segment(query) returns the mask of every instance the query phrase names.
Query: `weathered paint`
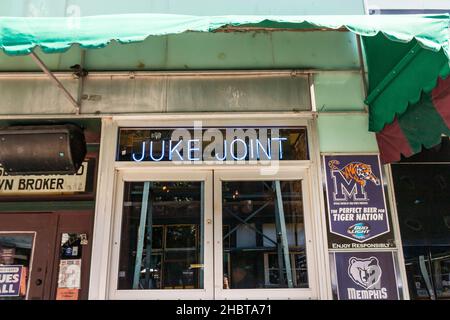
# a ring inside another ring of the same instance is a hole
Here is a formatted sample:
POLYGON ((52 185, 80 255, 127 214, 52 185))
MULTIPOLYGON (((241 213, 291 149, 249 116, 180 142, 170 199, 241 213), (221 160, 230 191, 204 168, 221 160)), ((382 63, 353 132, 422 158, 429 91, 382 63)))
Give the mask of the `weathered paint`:
MULTIPOLYGON (((352 69, 360 67, 354 38, 351 33, 335 32, 248 32, 244 33, 190 33, 149 38, 142 43, 123 45, 113 42, 105 48, 87 51, 85 65, 89 71, 102 70, 200 70, 223 69, 352 69)), ((364 14, 363 0, 342 1, 336 0, 328 1, 325 7, 321 1, 313 0, 297 2, 285 0, 275 2, 267 0, 239 1, 214 1, 198 0, 187 3, 183 0, 171 1, 152 1, 142 0, 134 1, 132 6, 124 2, 99 1, 77 0, 31 0, 27 1, 5 0, 0 3, 1 16, 68 16, 122 13, 151 12, 206 15, 237 14, 364 14)), ((151 90, 144 81, 132 81, 128 79, 101 81, 92 80, 88 78, 83 92, 85 96, 81 112, 95 113, 160 112, 178 112, 183 109, 182 96, 172 96, 174 108, 169 108, 161 90, 151 90)), ((1 114, 68 114, 74 109, 50 82, 44 79, 18 80, 1 80, 0 90, 2 95, 1 114)), ((320 146, 322 151, 376 151, 376 140, 367 130, 367 118, 359 116, 340 116, 320 115, 319 122, 320 146)), ((316 105, 319 111, 363 110, 360 75, 353 73, 339 74, 322 74, 314 76, 316 105)), ((81 50, 75 45, 64 54, 40 55, 52 71, 68 71, 72 65, 80 62, 81 50)), ((0 52, 0 71, 40 71, 30 57, 9 57, 0 52)), ((283 103, 269 107, 255 99, 253 104, 246 102, 252 111, 295 110, 304 104, 300 97, 287 97, 283 103)), ((205 101, 198 103, 192 98, 190 105, 184 111, 207 111, 205 101)), ((63 79, 71 93, 76 94, 76 80, 63 79)), ((230 104, 237 92, 231 92, 230 104)), ((235 109, 242 109, 242 104, 237 103, 235 109)), ((275 88, 281 94, 285 91, 275 88)), ((158 80, 153 85, 158 86, 158 80)))
POLYGON ((320 152, 344 152, 348 153, 355 152, 378 152, 378 147, 374 133, 368 131, 368 116, 365 114, 350 114, 346 113, 341 115, 321 113, 318 118, 318 126, 319 136, 320 152))
POLYGON ((363 0, 327 0, 325 6, 323 0, 304 0, 300 1, 286 0, 279 0, 275 2, 270 0, 217 0, 213 1, 207 0, 135 0, 131 1, 89 0, 2 0, 0 4, 0 11, 2 16, 84 16, 104 14, 137 13, 163 13, 197 15, 220 15, 253 14, 294 15, 325 14, 364 14, 363 0))
POLYGON ((364 93, 361 75, 360 73, 321 73, 314 75, 314 85, 317 111, 321 112, 330 111, 363 111, 365 106, 364 103, 364 93))
MULTIPOLYGON (((13 79, 0 79, 0 95, 2 98, 0 102, 0 114, 4 115, 19 114, 33 114, 37 115, 54 114, 70 114, 74 112, 74 107, 64 95, 60 89, 52 82, 47 78, 22 78, 18 77, 13 79)), ((62 84, 76 97, 78 82, 70 78, 61 79, 62 84)))
MULTIPOLYGON (((288 68, 303 69, 307 68, 322 69, 340 69, 359 68, 359 63, 354 35, 346 32, 294 32, 281 31, 277 32, 189 33, 166 36, 153 36, 140 43, 126 44, 119 44, 113 41, 106 48, 86 50, 85 66, 88 71, 101 70, 203 70, 226 69, 277 69, 288 68)), ((64 54, 42 54, 38 48, 37 53, 52 71, 68 71, 72 65, 80 63, 81 49, 75 45, 64 54)), ((0 52, 0 71, 40 71, 29 56, 10 57, 0 52)))
MULTIPOLYGON (((81 114, 144 113, 197 112, 279 111, 306 111, 311 109, 307 75, 299 75, 292 77, 289 72, 282 75, 240 75, 232 74, 219 76, 215 75, 202 76, 138 75, 134 77, 130 77, 126 74, 118 76, 87 77, 82 92, 83 97, 81 109, 81 114)), ((0 114, 36 114, 73 114, 74 108, 55 85, 45 77, 30 77, 24 78, 0 78, 0 93, 2 97, 0 114)), ((69 77, 60 80, 72 94, 76 95, 78 81, 69 77)))

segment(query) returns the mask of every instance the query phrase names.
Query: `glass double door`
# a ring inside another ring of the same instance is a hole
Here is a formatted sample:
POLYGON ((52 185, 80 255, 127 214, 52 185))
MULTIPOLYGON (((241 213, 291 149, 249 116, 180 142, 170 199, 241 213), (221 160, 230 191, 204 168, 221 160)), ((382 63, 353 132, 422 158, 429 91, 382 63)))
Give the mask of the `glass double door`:
POLYGON ((309 239, 310 200, 307 169, 281 169, 274 175, 261 175, 260 170, 229 170, 163 171, 152 173, 135 170, 119 171, 115 221, 114 243, 110 284, 110 297, 118 299, 221 299, 313 298, 314 291, 312 243, 309 239))

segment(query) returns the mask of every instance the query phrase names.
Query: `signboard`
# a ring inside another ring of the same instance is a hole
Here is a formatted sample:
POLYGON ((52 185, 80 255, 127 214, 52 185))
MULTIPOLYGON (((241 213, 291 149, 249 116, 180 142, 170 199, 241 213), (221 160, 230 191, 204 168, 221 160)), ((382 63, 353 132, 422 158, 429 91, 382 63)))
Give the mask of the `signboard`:
POLYGON ((5 265, 0 267, 0 297, 16 297, 20 295, 22 272, 23 266, 19 265, 5 265))
POLYGON ((326 176, 326 189, 329 238, 329 248, 334 249, 388 248, 395 247, 394 236, 391 230, 385 199, 380 163, 378 155, 325 155, 323 159, 326 176))
POLYGON ((46 175, 42 176, 38 175, 12 176, 5 175, 4 169, 0 166, 0 195, 37 194, 56 194, 86 192, 86 185, 88 166, 88 162, 85 160, 75 175, 46 175))
POLYGON ((399 300, 399 292, 397 284, 397 279, 393 256, 394 252, 381 252, 335 252, 334 254, 337 288, 337 296, 339 300, 399 300))
POLYGON ((191 128, 119 128, 119 142, 116 161, 151 162, 162 162, 166 161, 198 163, 203 161, 214 162, 256 161, 291 160, 309 160, 306 131, 306 127, 264 127, 258 128, 252 127, 228 128, 204 128, 200 126, 191 128))
POLYGON ((56 300, 78 300, 79 294, 79 289, 63 288, 57 288, 56 300))
POLYGON ((58 288, 79 289, 81 284, 81 259, 74 259, 72 260, 61 260, 60 263, 59 275, 58 284, 58 288))

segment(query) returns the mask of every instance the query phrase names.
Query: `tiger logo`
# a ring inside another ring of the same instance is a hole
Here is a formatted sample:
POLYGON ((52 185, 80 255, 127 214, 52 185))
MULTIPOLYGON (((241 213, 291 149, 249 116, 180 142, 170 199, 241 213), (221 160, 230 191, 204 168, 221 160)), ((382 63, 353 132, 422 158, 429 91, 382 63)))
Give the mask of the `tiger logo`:
POLYGON ((348 181, 353 180, 355 181, 363 187, 367 186, 366 185, 367 181, 372 181, 376 186, 380 185, 380 180, 373 174, 371 166, 367 164, 359 162, 352 162, 340 169, 337 166, 341 163, 337 160, 329 160, 328 164, 331 170, 339 171, 344 178, 348 181))

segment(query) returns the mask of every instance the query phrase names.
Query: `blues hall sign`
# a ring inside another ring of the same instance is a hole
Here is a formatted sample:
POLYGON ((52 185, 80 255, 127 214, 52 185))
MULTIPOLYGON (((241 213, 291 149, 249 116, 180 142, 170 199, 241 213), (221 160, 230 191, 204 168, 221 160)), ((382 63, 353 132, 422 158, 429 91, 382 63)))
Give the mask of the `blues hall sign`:
POLYGON ((273 127, 269 128, 175 128, 171 129, 161 128, 147 128, 139 129, 121 128, 119 136, 119 143, 117 161, 152 162, 170 161, 175 162, 219 162, 292 160, 304 160, 308 158, 306 134, 306 129, 301 127, 289 128, 282 128, 273 127))
POLYGON ((390 231, 390 223, 387 210, 381 174, 381 166, 377 155, 325 155, 324 160, 324 165, 326 176, 326 181, 328 220, 330 247, 334 249, 365 248, 388 248, 395 245, 393 235, 390 231))

